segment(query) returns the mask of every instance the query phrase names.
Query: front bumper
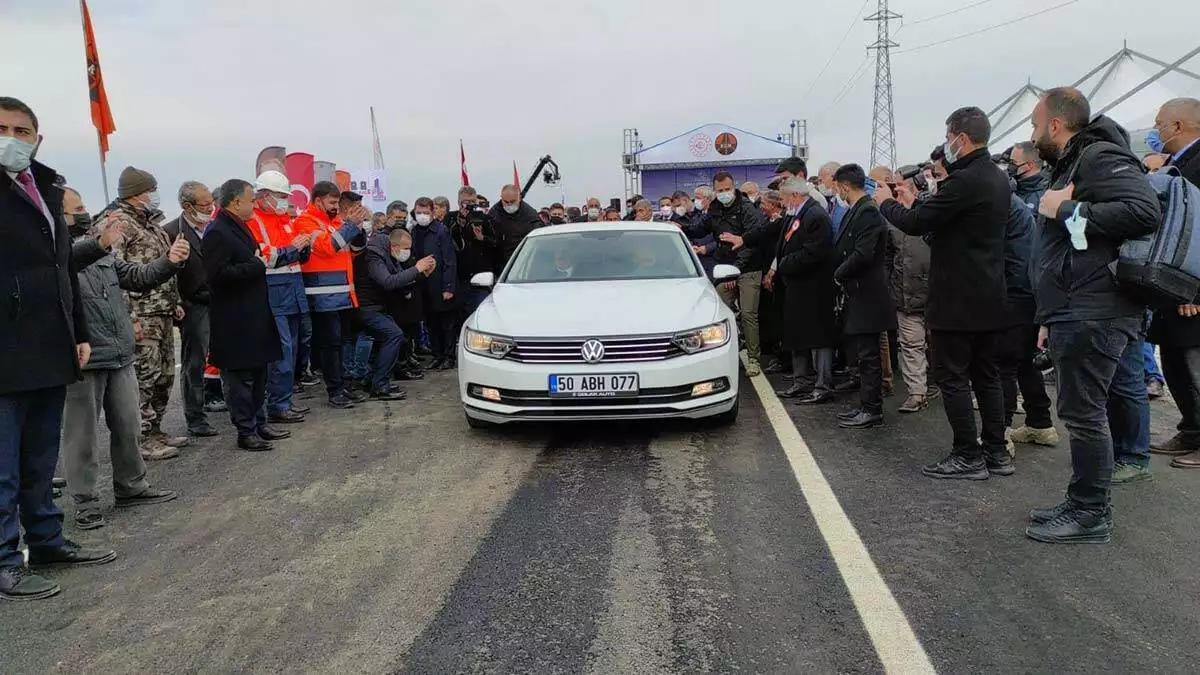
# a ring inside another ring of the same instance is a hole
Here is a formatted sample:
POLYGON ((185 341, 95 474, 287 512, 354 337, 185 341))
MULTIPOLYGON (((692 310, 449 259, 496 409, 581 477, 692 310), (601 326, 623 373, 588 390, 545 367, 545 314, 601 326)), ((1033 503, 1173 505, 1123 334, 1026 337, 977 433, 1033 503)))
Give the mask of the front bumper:
POLYGON ((735 341, 723 347, 702 353, 649 362, 586 364, 537 364, 493 359, 473 354, 460 347, 458 367, 460 397, 468 416, 485 422, 635 420, 676 418, 695 419, 718 415, 732 410, 737 402, 739 364, 735 341), (608 374, 637 373, 639 377, 639 396, 635 399, 550 399, 547 391, 550 374, 608 374), (699 396, 691 396, 693 385, 707 382, 720 382, 722 387, 713 393, 699 396), (481 398, 477 393, 479 387, 497 389, 501 395, 500 402, 481 398))

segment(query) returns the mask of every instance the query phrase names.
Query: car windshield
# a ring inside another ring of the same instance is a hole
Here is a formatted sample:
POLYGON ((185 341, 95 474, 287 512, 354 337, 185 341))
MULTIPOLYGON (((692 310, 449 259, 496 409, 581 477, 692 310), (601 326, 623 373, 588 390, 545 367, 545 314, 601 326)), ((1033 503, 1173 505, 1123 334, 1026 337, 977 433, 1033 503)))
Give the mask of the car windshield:
POLYGON ((505 283, 535 283, 577 281, 676 279, 700 277, 702 273, 679 233, 617 229, 608 230, 564 233, 526 237, 501 281, 505 283))

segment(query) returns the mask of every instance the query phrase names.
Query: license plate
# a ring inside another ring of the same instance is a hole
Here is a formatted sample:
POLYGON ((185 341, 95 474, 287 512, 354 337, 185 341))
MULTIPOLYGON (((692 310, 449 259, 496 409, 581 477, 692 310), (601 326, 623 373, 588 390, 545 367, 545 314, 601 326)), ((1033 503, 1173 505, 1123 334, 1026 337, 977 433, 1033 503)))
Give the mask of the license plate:
POLYGON ((566 375, 549 375, 549 393, 551 397, 570 398, 599 398, 636 397, 639 389, 639 378, 637 374, 566 374, 566 375))

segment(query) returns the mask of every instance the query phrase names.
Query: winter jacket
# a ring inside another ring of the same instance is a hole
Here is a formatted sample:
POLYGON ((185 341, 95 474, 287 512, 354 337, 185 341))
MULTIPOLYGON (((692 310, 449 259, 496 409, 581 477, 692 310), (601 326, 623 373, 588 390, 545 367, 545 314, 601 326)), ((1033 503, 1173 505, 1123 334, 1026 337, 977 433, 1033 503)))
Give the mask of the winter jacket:
POLYGON ((1037 303, 1037 321, 1043 325, 1059 322, 1095 320, 1141 315, 1146 308, 1119 288, 1110 266, 1116 259, 1121 242, 1155 232, 1162 214, 1157 196, 1144 174, 1141 162, 1129 149, 1127 132, 1110 119, 1101 115, 1071 139, 1051 172, 1051 189, 1058 190, 1073 182, 1073 198, 1063 202, 1054 218, 1040 217, 1034 281, 1037 303), (1078 208, 1081 217, 1086 218, 1087 249, 1074 251, 1064 222, 1078 208))
POLYGON ((881 207, 882 214, 893 226, 910 235, 930 235, 930 272, 926 324, 932 330, 980 332, 995 331, 1004 327, 1006 305, 1004 266, 1004 245, 1011 193, 1007 177, 994 166, 986 146, 961 157, 949 167, 950 173, 939 185, 937 194, 907 209, 894 199, 887 200, 881 207))
MULTIPOLYGON (((1200 347, 1200 317, 1183 317, 1178 314, 1178 307, 1155 307, 1153 320, 1148 337, 1151 341, 1164 347, 1185 348, 1200 347)), ((1200 186, 1200 142, 1196 142, 1184 151, 1177 160, 1173 158, 1168 164, 1177 168, 1183 177, 1195 185, 1200 186)))
POLYGON ((764 260, 775 242, 766 240, 765 218, 762 212, 739 191, 735 191, 735 199, 727 207, 714 199, 706 215, 684 230, 691 239, 701 239, 710 233, 718 243, 713 255, 716 264, 729 264, 737 266, 743 273, 760 272, 771 260, 764 260), (725 233, 731 233, 743 238, 743 245, 735 251, 732 244, 720 240, 720 236, 725 233))
POLYGON ((798 214, 777 219, 779 225, 774 252, 777 259, 776 272, 776 291, 782 307, 782 345, 784 349, 796 352, 836 346, 841 336, 835 313, 837 290, 833 277, 834 269, 834 245, 830 217, 817 201, 809 198, 798 214))
POLYGON ((133 363, 135 359, 135 333, 123 291, 146 293, 172 279, 183 267, 170 262, 166 256, 145 264, 132 263, 108 254, 93 236, 82 236, 73 243, 73 253, 77 260, 86 260, 101 256, 97 261, 78 271, 79 291, 89 329, 91 356, 83 371, 120 369, 133 363))
POLYGON ((1050 177, 1046 172, 1042 171, 1024 177, 1015 179, 1015 194, 1027 207, 1035 217, 1039 209, 1040 199, 1050 185, 1050 177))
MULTIPOLYGON (((124 220, 124 232, 112 249, 112 255, 134 264, 146 264, 166 256, 172 244, 171 239, 163 228, 154 222, 153 214, 119 199, 107 207, 97 219, 96 230, 102 230, 113 220, 124 220)), ((144 292, 126 292, 132 321, 136 324, 141 316, 171 316, 182 303, 176 279, 172 278, 165 283, 144 292)))
POLYGON ((412 230, 413 244, 413 256, 419 259, 432 255, 436 261, 436 269, 424 282, 425 294, 425 307, 428 312, 441 313, 457 308, 458 294, 457 259, 449 231, 443 223, 435 220, 427 226, 417 226, 412 230), (445 292, 454 294, 448 301, 442 296, 445 292))
POLYGON ((920 237, 908 235, 893 227, 889 227, 887 246, 887 265, 890 296, 897 311, 912 315, 923 315, 927 306, 929 289, 930 253, 929 245, 920 237))
POLYGON ((354 261, 355 285, 361 307, 365 309, 383 310, 389 306, 392 296, 405 292, 414 293, 421 273, 414 267, 403 269, 400 264, 391 254, 391 245, 388 235, 380 233, 370 236, 365 250, 354 261))
POLYGON ((497 248, 496 265, 497 269, 503 269, 523 239, 533 230, 541 227, 542 223, 536 210, 522 200, 516 213, 510 214, 504 210, 502 202, 493 205, 489 213, 489 218, 497 240, 497 248))
POLYGON ((1014 193, 1010 198, 1010 213, 1006 228, 1005 251, 1005 274, 1008 318, 1009 326, 1029 325, 1033 323, 1036 307, 1031 276, 1031 259, 1036 227, 1033 215, 1025 203, 1014 193))
POLYGON ((460 223, 461 212, 454 212, 447 215, 446 226, 450 233, 453 246, 456 253, 456 268, 459 285, 465 284, 476 274, 484 272, 494 272, 498 275, 504 266, 497 262, 497 240, 491 221, 485 222, 482 226, 483 239, 477 239, 470 223, 460 223))

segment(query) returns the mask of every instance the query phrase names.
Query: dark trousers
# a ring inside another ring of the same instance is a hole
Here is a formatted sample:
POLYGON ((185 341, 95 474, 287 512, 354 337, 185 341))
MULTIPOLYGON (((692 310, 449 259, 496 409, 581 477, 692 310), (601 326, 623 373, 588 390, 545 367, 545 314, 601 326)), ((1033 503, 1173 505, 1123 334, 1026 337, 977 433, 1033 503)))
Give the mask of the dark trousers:
POLYGON ((1122 317, 1108 320, 1063 322, 1049 325, 1049 348, 1056 367, 1058 396, 1057 409, 1069 432, 1073 474, 1068 490, 1068 497, 1086 510, 1107 511, 1109 504, 1116 438, 1121 438, 1121 446, 1132 447, 1138 445, 1143 408, 1148 418, 1148 400, 1145 395, 1140 335, 1142 317, 1122 317), (1138 396, 1137 382, 1141 385, 1138 396))
POLYGON ((1200 347, 1174 347, 1160 346, 1160 352, 1162 363, 1162 368, 1168 387, 1181 415, 1181 420, 1176 428, 1189 443, 1200 443, 1200 347))
POLYGON ((209 306, 200 304, 188 304, 185 317, 180 328, 181 342, 180 362, 181 361, 180 385, 186 422, 189 430, 203 429, 209 426, 204 408, 205 401, 204 384, 204 372, 210 339, 209 316, 209 306))
POLYGON ((1050 410, 1051 402, 1046 391, 1042 374, 1032 363, 1036 352, 1039 327, 1032 323, 1011 328, 1001 335, 998 347, 998 364, 1003 390, 1006 427, 1012 427, 1016 409, 1018 392, 1024 397, 1025 419, 1026 426, 1038 429, 1046 429, 1053 426, 1050 410))
POLYGON ((852 351, 856 355, 860 378, 860 408, 865 412, 873 414, 881 414, 883 410, 883 398, 882 394, 883 380, 883 369, 880 346, 880 340, 878 332, 869 334, 857 334, 848 336, 852 351))
POLYGON ((289 411, 292 406, 293 387, 296 381, 296 349, 298 345, 300 333, 300 315, 274 316, 282 350, 282 358, 268 365, 268 397, 267 404, 269 413, 283 413, 289 411))
POLYGON ((997 349, 1002 334, 998 332, 956 332, 931 330, 930 341, 934 379, 943 394, 945 412, 953 432, 953 451, 972 462, 981 458, 984 451, 993 454, 1006 453, 1004 406, 1003 394, 998 366, 997 349), (978 402, 982 428, 977 428, 971 397, 972 389, 978 402))
POLYGON ((430 343, 430 347, 436 360, 451 360, 455 358, 455 350, 459 315, 456 310, 442 312, 432 312, 427 315, 426 320, 430 343))
POLYGON ((24 527, 26 544, 31 549, 59 547, 63 545, 62 526, 63 514, 52 498, 52 483, 59 454, 66 387, 56 387, 19 393, 0 395, 0 568, 21 566, 25 563, 18 549, 20 526, 24 527))
POLYGON ((248 370, 222 370, 221 375, 225 398, 231 420, 241 438, 253 436, 266 424, 266 393, 267 367, 248 370))
POLYGON ((299 336, 296 348, 296 352, 295 373, 306 373, 310 368, 311 347, 313 334, 313 324, 311 315, 307 310, 299 315, 299 336))
POLYGON ((385 391, 389 384, 391 372, 400 354, 401 348, 405 341, 405 334, 390 316, 380 308, 361 310, 364 324, 364 331, 373 338, 376 349, 376 359, 369 376, 371 391, 385 391))
POLYGON ((344 380, 342 334, 342 317, 340 312, 313 312, 311 316, 313 327, 312 353, 320 368, 326 387, 328 395, 332 397, 344 392, 344 380))

